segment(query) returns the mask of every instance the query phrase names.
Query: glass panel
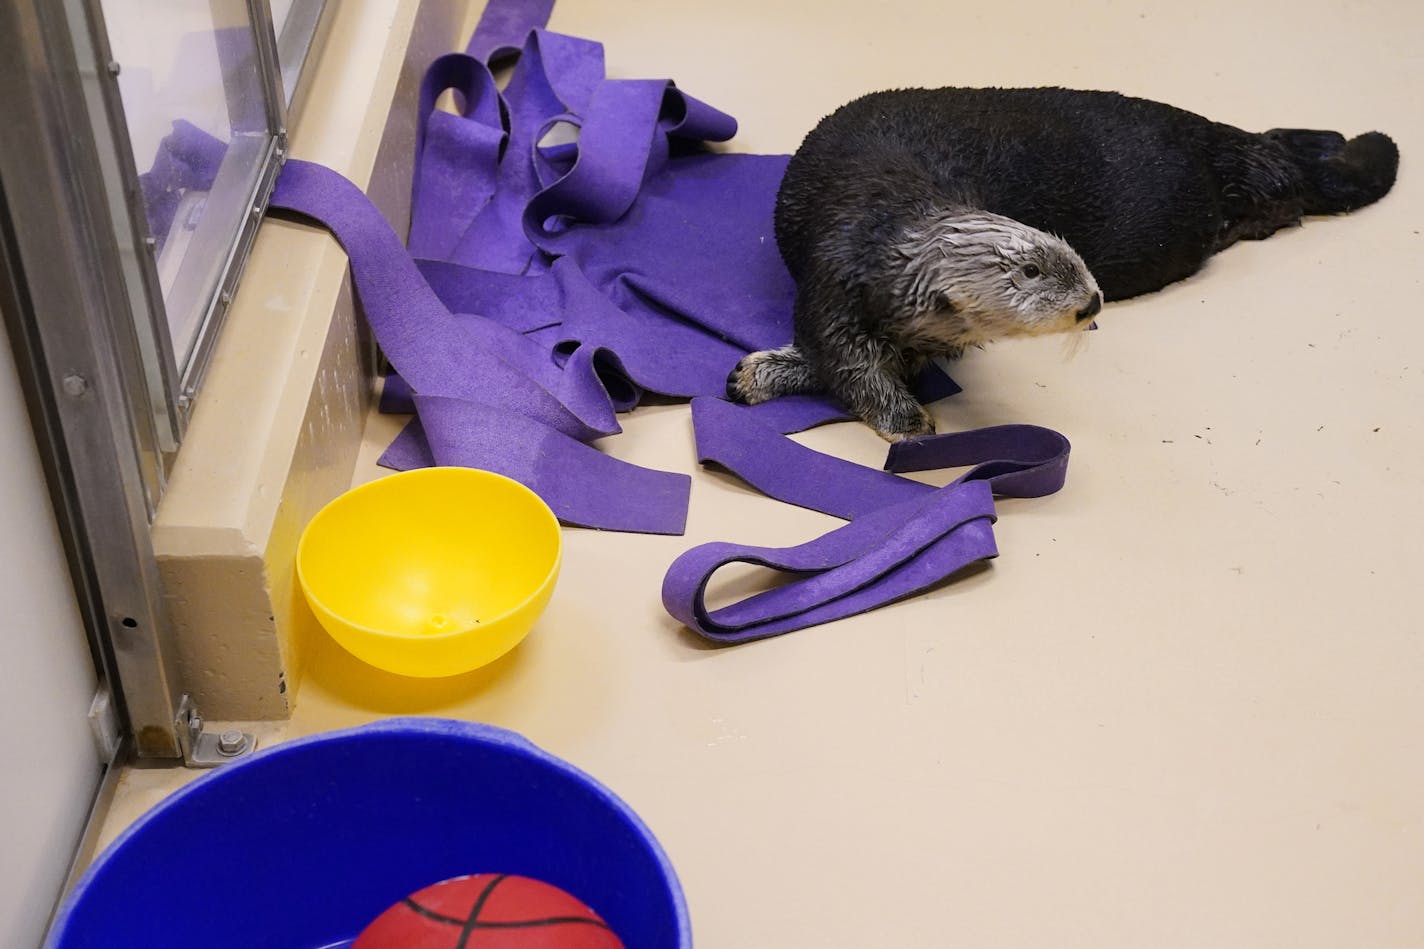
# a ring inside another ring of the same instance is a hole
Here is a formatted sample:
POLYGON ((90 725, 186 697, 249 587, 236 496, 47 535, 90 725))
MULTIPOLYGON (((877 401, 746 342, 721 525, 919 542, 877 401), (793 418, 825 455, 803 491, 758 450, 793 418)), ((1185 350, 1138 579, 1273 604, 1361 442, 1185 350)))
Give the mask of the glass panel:
POLYGON ((281 82, 286 104, 292 106, 299 79, 310 54, 315 47, 318 30, 326 0, 271 0, 270 6, 281 74, 281 82))
POLYGON ((293 5, 293 0, 270 0, 269 7, 273 24, 274 35, 281 37, 284 26, 288 20, 293 5))
POLYGON ((254 33, 246 0, 212 0, 155 5, 149 0, 100 0, 112 56, 118 67, 117 79, 164 303, 174 356, 179 374, 186 368, 246 221, 271 142, 254 33))

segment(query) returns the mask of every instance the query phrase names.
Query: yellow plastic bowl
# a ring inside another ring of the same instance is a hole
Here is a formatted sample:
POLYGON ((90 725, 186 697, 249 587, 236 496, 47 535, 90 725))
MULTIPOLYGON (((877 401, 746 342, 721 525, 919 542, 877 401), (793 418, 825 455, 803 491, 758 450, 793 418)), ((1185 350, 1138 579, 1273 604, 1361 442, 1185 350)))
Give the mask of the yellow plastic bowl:
POLYGON ((534 492, 505 476, 467 468, 424 468, 388 476, 347 491, 324 507, 304 529, 297 552, 298 578, 307 600, 322 626, 348 651, 373 666, 405 676, 436 677, 465 673, 499 658, 523 639, 552 596, 561 561, 561 535, 556 516, 534 492))

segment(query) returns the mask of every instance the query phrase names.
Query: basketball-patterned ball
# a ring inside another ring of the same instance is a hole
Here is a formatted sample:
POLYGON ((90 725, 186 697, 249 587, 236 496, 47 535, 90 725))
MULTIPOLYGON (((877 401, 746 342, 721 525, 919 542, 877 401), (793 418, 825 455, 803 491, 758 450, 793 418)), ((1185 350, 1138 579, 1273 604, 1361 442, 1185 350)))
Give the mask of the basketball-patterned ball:
POLYGON ((624 949, 622 942, 592 909, 561 889, 533 878, 499 874, 480 874, 449 879, 422 889, 391 907, 364 929, 349 949, 624 949))

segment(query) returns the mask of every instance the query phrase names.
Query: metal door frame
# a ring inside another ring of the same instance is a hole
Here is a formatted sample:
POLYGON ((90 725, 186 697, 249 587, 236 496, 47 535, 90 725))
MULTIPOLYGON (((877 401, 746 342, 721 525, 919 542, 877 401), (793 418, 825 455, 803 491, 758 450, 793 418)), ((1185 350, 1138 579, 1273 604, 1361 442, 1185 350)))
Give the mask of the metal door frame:
POLYGON ((0 140, 0 284, 6 320, 92 649, 140 755, 173 758, 182 756, 177 717, 183 699, 176 674, 174 634, 164 609, 149 522, 161 487, 160 441, 146 393, 142 360, 128 288, 113 237, 115 228, 98 145, 85 111, 85 94, 67 18, 61 5, 40 0, 13 0, 0 6, 0 82, 9 130, 0 140))
POLYGON ((243 225, 226 243, 202 251, 223 261, 224 271, 203 316, 192 360, 176 364, 133 155, 100 0, 15 0, 0 4, 0 104, 8 129, 0 141, 0 298, 96 664, 110 691, 133 753, 144 758, 183 758, 190 764, 211 765, 200 752, 200 721, 178 679, 174 633, 165 609, 150 528, 202 377, 287 149, 287 110, 305 90, 304 69, 322 43, 333 3, 314 0, 294 5, 280 40, 274 34, 268 0, 225 0, 243 6, 251 23, 268 134, 243 225))

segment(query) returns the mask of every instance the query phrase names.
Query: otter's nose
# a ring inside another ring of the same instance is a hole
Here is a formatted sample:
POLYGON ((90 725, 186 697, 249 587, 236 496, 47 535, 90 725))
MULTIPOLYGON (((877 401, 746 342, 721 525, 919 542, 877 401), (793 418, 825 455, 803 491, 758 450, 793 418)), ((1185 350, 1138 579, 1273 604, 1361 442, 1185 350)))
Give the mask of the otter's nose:
POLYGON ((1077 322, 1082 322, 1092 318, 1100 312, 1102 307, 1102 299, 1100 294, 1095 294, 1087 306, 1081 310, 1076 315, 1077 322))

